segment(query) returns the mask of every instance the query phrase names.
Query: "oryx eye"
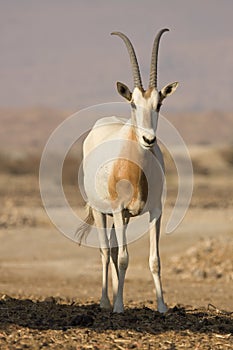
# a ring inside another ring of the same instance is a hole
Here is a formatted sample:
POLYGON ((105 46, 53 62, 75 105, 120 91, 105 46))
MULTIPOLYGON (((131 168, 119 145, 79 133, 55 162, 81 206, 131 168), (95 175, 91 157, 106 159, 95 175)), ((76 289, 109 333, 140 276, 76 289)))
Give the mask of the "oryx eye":
POLYGON ((136 109, 136 105, 133 100, 132 102, 131 100, 131 107, 134 109, 136 109))

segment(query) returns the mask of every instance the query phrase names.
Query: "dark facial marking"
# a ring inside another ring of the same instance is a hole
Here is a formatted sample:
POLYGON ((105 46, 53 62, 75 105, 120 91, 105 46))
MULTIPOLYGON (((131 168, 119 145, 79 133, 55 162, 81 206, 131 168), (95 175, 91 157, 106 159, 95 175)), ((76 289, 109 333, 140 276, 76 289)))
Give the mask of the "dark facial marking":
POLYGON ((162 105, 161 101, 160 103, 159 101, 157 105, 156 111, 159 112, 162 105))
POLYGON ((136 105, 133 100, 132 102, 131 100, 131 106, 133 109, 137 109, 136 105))

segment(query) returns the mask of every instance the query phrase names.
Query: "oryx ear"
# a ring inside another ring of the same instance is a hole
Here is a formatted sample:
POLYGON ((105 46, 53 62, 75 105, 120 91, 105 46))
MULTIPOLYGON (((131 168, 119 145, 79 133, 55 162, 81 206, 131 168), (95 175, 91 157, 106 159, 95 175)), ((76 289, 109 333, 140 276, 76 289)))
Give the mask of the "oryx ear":
POLYGON ((177 82, 173 82, 175 83, 171 83, 162 88, 161 92, 159 93, 161 94, 163 99, 173 94, 177 88, 179 83, 177 82))
POLYGON ((131 101, 132 97, 132 94, 128 87, 124 84, 120 82, 117 82, 117 89, 120 95, 129 101, 131 101))

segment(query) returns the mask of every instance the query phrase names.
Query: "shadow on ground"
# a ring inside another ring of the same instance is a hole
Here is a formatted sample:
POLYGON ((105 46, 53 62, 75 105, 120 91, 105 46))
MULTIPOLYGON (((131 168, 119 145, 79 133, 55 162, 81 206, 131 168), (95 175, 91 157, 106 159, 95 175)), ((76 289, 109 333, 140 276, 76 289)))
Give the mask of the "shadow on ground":
POLYGON ((0 329, 3 330, 12 324, 38 330, 61 330, 65 331, 72 328, 88 328, 99 333, 105 330, 132 330, 141 333, 145 333, 156 334, 168 331, 182 331, 189 330, 193 332, 204 333, 211 333, 228 334, 233 333, 233 317, 232 313, 225 313, 213 308, 209 309, 195 309, 178 306, 171 308, 166 314, 162 315, 156 311, 142 305, 135 307, 126 307, 125 314, 114 314, 109 311, 104 311, 100 309, 98 305, 92 302, 85 304, 70 303, 51 297, 42 301, 27 299, 16 299, 9 297, 5 297, 0 300, 0 329))

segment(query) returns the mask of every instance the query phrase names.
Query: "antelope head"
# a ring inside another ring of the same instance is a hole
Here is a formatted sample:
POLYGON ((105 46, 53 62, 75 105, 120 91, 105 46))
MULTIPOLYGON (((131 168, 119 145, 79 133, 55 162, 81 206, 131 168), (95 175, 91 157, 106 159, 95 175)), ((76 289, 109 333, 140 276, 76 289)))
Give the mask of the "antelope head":
POLYGON ((144 90, 142 83, 139 66, 133 46, 127 36, 120 32, 114 32, 110 34, 119 36, 124 42, 127 48, 129 55, 133 74, 134 88, 132 92, 130 90, 126 85, 120 82, 117 82, 117 89, 120 95, 130 102, 132 110, 132 121, 134 126, 138 141, 143 148, 149 149, 156 143, 156 132, 158 121, 159 112, 164 99, 175 91, 178 85, 178 82, 170 83, 158 91, 157 84, 157 71, 158 53, 160 38, 164 32, 168 31, 168 29, 161 29, 155 38, 153 45, 150 72, 150 77, 148 89, 144 90))

